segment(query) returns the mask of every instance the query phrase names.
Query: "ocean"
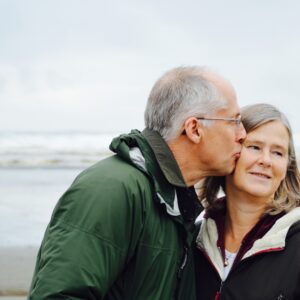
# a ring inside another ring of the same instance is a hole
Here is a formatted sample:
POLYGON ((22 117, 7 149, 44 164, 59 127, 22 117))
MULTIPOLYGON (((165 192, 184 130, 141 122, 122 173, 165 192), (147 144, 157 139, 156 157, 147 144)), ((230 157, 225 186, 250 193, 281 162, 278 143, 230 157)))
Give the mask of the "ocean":
POLYGON ((59 198, 81 171, 98 161, 110 155, 109 145, 113 137, 119 134, 108 134, 88 132, 0 132, 0 247, 11 247, 38 246, 41 242, 44 232, 49 221, 54 207, 59 198))
POLYGON ((99 160, 99 157, 110 155, 109 146, 112 138, 118 134, 109 134, 85 132, 0 132, 0 168, 84 168, 99 160))
MULTIPOLYGON (((25 295, 29 288, 34 268, 37 252, 42 240, 46 227, 50 220, 52 212, 58 200, 75 178, 83 169, 112 154, 109 150, 109 145, 113 137, 119 135, 111 133, 77 132, 0 132, 0 295, 25 295)), ((295 135, 296 153, 300 154, 300 135, 295 135)), ((26 299, 21 297, 20 300, 26 299)))
MULTIPOLYGON (((59 198, 81 171, 98 161, 110 155, 109 145, 113 137, 119 134, 84 132, 0 132, 0 247, 38 246, 41 242, 44 232, 49 221, 54 207, 59 198)), ((300 134, 294 135, 296 150, 299 157, 300 149, 300 134)))

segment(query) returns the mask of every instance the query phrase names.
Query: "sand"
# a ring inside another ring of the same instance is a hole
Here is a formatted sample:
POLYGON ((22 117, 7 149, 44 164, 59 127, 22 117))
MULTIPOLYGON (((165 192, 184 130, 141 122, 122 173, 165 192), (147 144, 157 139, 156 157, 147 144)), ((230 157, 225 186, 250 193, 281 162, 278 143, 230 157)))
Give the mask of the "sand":
POLYGON ((26 296, 0 296, 0 300, 25 300, 26 298, 26 296))
MULTIPOLYGON (((0 247, 0 296, 0 300, 5 300, 4 296, 24 296, 16 299, 25 299, 24 297, 27 293, 30 286, 31 281, 35 264, 36 257, 38 249, 37 247, 29 246, 22 247, 0 247)), ((6 299, 15 299, 10 297, 6 299)))

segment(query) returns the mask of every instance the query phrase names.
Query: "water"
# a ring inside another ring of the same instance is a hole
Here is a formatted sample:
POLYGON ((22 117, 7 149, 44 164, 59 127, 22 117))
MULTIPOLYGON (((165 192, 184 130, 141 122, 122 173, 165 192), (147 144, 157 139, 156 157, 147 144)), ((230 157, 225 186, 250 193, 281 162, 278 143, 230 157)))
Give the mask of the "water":
MULTIPOLYGON (((111 139, 117 135, 111 134, 67 132, 61 133, 32 133, 0 132, 0 291, 9 291, 16 295, 27 291, 31 281, 37 251, 43 237, 46 227, 49 222, 53 209, 59 198, 82 170, 103 158, 111 154, 108 149, 111 139)), ((296 150, 299 154, 300 144, 300 135, 295 135, 296 150)))
MULTIPOLYGON (((103 158, 111 154, 108 149, 110 142, 115 135, 111 134, 67 132, 61 133, 32 133, 0 132, 0 247, 27 246, 39 246, 54 207, 62 193, 66 190, 79 172, 103 158)), ((300 134, 294 135, 296 150, 299 157, 300 143, 300 134)))
POLYGON ((60 133, 50 132, 0 132, 0 167, 15 167, 19 168, 26 167, 37 167, 41 168, 45 167, 76 168, 84 168, 99 160, 99 157, 103 157, 110 154, 109 145, 112 139, 116 135, 112 134, 73 132, 64 132, 60 133))
POLYGON ((70 185, 77 175, 84 169, 96 162, 111 154, 109 147, 110 142, 115 135, 111 134, 72 132, 55 133, 43 132, 0 132, 0 294, 21 295, 28 291, 32 276, 37 252, 53 210, 59 198, 70 185))
POLYGON ((40 244, 43 235, 47 224, 49 222, 52 211, 58 199, 71 183, 75 177, 81 170, 79 169, 48 169, 44 168, 40 169, 33 168, 13 169, 6 169, 2 168, 0 171, 0 246, 10 247, 13 246, 35 246, 40 244))
POLYGON ((95 133, 27 133, 1 132, 0 137, 0 247, 38 246, 42 239, 46 227, 50 219, 53 209, 59 198, 72 182, 77 175, 85 168, 111 154, 108 149, 110 142, 115 135, 95 133))

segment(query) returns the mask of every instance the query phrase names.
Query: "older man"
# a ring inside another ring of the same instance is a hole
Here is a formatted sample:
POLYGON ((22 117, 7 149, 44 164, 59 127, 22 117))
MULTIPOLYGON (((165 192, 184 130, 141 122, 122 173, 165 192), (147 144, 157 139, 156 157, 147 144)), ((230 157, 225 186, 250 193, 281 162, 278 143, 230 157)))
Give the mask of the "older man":
POLYGON ((194 299, 194 275, 192 258, 189 254, 194 227, 194 221, 200 211, 193 185, 206 176, 227 174, 232 172, 241 149, 241 142, 245 135, 245 131, 240 121, 240 113, 234 90, 228 81, 216 74, 200 67, 180 67, 167 72, 156 82, 150 94, 145 113, 146 128, 142 133, 135 129, 129 134, 119 136, 113 140, 110 146, 115 155, 104 160, 82 172, 58 202, 47 230, 39 252, 29 299, 109 299, 145 300, 194 299))

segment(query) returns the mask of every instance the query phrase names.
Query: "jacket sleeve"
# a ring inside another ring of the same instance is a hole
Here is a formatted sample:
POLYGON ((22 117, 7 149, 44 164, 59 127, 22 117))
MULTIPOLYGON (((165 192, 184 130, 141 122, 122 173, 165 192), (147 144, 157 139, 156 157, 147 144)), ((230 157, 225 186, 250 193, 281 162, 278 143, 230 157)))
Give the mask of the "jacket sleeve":
POLYGON ((130 184, 130 179, 126 182, 112 178, 106 177, 95 182, 77 180, 72 186, 62 197, 56 207, 47 229, 39 252, 35 271, 30 292, 29 299, 102 299, 105 295, 132 256, 134 252, 143 224, 143 191, 136 182, 130 184))

